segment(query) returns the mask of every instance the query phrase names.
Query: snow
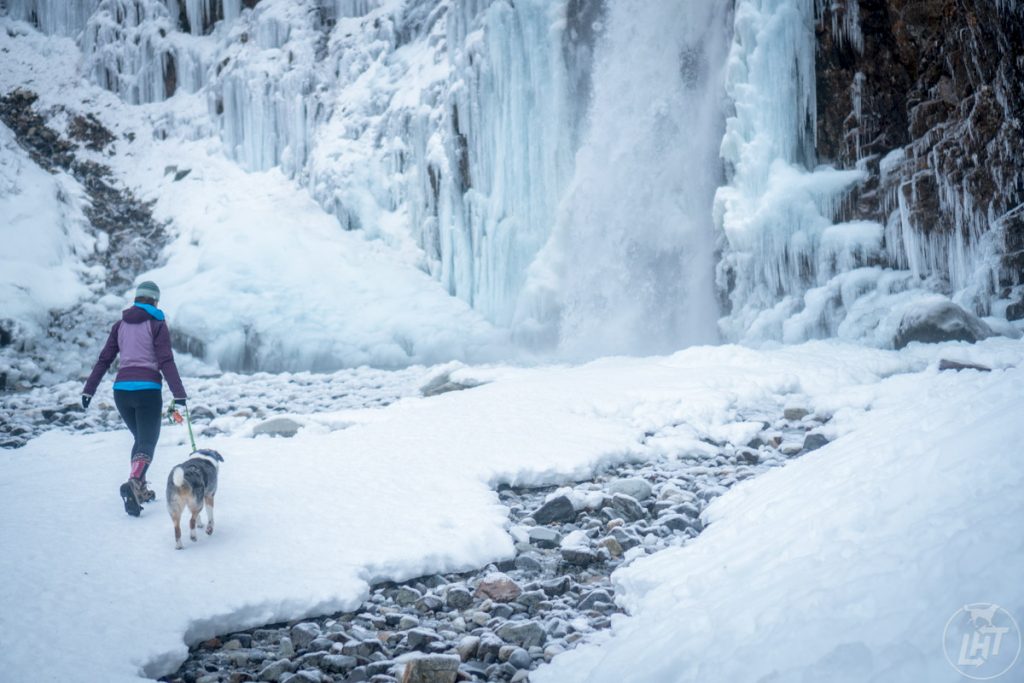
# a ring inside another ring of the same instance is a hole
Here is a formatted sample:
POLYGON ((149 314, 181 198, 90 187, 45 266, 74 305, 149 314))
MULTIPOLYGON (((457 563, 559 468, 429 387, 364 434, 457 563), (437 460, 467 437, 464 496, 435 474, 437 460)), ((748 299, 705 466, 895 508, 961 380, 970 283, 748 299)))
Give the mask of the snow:
MULTIPOLYGON (((1018 452, 1024 429, 1009 416, 1019 414, 1024 396, 1024 369, 1018 365, 991 373, 938 373, 933 366, 919 374, 899 374, 874 384, 849 387, 826 397, 811 391, 819 409, 834 410, 838 440, 784 467, 738 486, 712 503, 703 516, 710 527, 692 543, 642 559, 613 575, 617 598, 631 616, 613 620, 611 636, 559 657, 530 677, 539 682, 663 680, 688 681, 958 681, 963 679, 944 659, 942 634, 946 623, 963 604, 993 600, 1014 615, 1024 614, 1024 592, 1018 579, 1024 569, 1024 547, 1018 525, 1024 514, 1024 472, 1018 452)), ((1017 343, 971 349, 974 359, 998 358, 1005 362, 1021 350, 1017 343)))
MULTIPOLYGON (((966 601, 993 599, 1019 614, 1024 605, 1020 583, 1021 469, 1014 452, 1024 433, 1015 415, 1024 401, 1024 347, 1017 341, 990 339, 975 345, 913 345, 897 353, 826 341, 763 352, 734 346, 692 348, 668 357, 603 359, 584 366, 460 368, 461 377, 491 380, 483 386, 430 398, 407 398, 385 408, 306 416, 319 423, 290 439, 251 437, 252 422, 221 423, 229 432, 200 442, 223 453, 216 532, 175 552, 170 522, 158 503, 137 519, 124 516, 114 489, 126 472, 129 438, 124 431, 84 435, 52 431, 9 453, 0 490, 10 509, 32 512, 0 520, 0 534, 17 551, 0 554, 0 637, 4 672, 22 679, 127 681, 171 673, 186 655, 186 644, 240 628, 354 607, 367 594, 367 582, 478 567, 513 554, 507 519, 491 486, 498 484, 553 484, 587 477, 603 464, 683 453, 644 444, 645 434, 670 434, 684 424, 697 438, 748 437, 752 415, 777 412, 796 401, 832 418, 827 447, 727 493, 708 510, 709 529, 687 546, 642 559, 614 576, 631 617, 616 621, 610 640, 558 658, 537 680, 659 679, 668 670, 679 680, 753 680, 774 670, 793 675, 817 665, 844 675, 887 671, 886 680, 941 680, 948 673, 938 645, 944 620, 966 601), (937 373, 939 357, 991 364, 993 373, 937 373), (846 649, 871 654, 853 674, 837 656, 846 649)), ((167 472, 188 453, 183 427, 166 427, 151 472, 160 497, 167 472)))
POLYGON ((74 179, 63 173, 52 175, 37 165, 18 145, 12 131, 0 122, 0 223, 0 241, 4 246, 0 256, 0 300, 3 304, 2 317, 21 327, 26 337, 38 336, 45 330, 51 311, 68 308, 90 292, 87 282, 95 278, 95 274, 83 261, 99 246, 88 230, 83 210, 88 203, 84 192, 74 179))

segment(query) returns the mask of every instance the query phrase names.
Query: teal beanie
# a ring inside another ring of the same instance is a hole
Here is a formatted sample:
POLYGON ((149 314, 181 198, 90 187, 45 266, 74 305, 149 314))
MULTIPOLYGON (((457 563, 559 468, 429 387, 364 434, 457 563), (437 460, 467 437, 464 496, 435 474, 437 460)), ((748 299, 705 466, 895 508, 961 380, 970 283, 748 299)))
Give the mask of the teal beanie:
POLYGON ((160 295, 159 287, 153 281, 144 281, 138 285, 135 294, 136 298, 141 297, 146 297, 151 298, 156 301, 159 301, 160 295))

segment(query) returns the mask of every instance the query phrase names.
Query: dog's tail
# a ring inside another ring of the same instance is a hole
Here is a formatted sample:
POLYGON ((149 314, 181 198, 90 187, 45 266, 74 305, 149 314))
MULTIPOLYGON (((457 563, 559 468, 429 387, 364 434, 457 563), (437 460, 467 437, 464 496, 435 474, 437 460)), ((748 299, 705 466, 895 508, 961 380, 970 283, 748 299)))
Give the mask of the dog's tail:
POLYGON ((182 488, 186 481, 184 471, 181 466, 176 466, 172 472, 172 481, 175 487, 182 488))

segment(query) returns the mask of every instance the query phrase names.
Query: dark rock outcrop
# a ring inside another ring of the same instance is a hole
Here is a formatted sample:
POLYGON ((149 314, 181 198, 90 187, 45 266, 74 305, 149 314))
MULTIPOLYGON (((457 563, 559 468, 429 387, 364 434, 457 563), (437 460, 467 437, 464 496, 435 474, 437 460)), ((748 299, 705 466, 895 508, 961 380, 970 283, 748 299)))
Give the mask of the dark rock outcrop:
MULTIPOLYGON (((962 239, 968 246, 990 238, 1001 255, 992 292, 978 292, 975 311, 984 314, 993 297, 1007 298, 1014 287, 1024 284, 1024 155, 1019 153, 1024 124, 1024 8, 989 0, 824 0, 817 30, 817 152, 820 161, 848 169, 859 165, 871 174, 842 212, 841 219, 859 218, 900 224, 900 209, 916 238, 930 241, 933 250, 943 251, 948 240, 962 239)), ((958 274, 951 272, 944 254, 937 253, 934 262, 918 268, 920 275, 936 277, 947 293, 958 274)), ((903 269, 910 265, 902 243, 885 244, 889 264, 903 269)))
POLYGON ((916 307, 904 315, 894 341, 895 348, 900 349, 912 342, 935 343, 950 341, 964 341, 972 343, 995 334, 988 325, 953 302, 941 301, 928 306, 916 307))

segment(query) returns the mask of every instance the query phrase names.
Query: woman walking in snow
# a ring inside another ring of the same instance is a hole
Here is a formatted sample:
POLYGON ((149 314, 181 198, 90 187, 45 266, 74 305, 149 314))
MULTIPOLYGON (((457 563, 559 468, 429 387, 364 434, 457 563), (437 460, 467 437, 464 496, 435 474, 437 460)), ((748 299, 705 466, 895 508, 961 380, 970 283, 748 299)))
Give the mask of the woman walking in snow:
POLYGON ((152 461, 159 435, 162 413, 161 376, 166 379, 176 404, 184 407, 187 396, 175 364, 164 313, 156 307, 161 293, 155 283, 146 280, 137 287, 134 305, 123 311, 121 320, 115 323, 83 390, 82 406, 87 409, 99 383, 116 356, 120 353, 120 364, 113 388, 116 407, 135 440, 132 448, 130 477, 120 490, 126 513, 139 517, 142 504, 155 500, 155 493, 146 486, 145 474, 152 461))

